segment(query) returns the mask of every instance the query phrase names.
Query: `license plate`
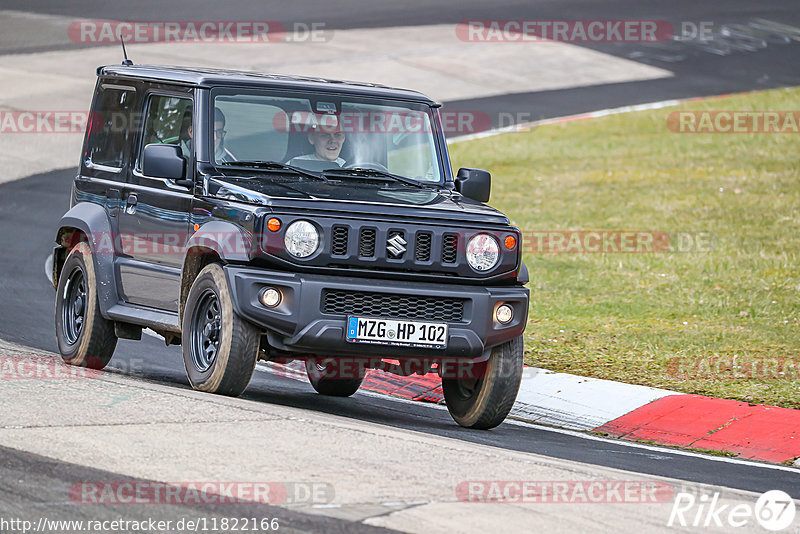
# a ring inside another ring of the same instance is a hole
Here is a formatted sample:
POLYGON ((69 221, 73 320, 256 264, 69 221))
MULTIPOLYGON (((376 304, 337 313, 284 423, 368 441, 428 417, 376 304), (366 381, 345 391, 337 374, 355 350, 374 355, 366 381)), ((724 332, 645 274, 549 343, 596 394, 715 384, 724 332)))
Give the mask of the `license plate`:
POLYGON ((430 348, 445 348, 447 343, 448 325, 443 323, 439 323, 360 317, 348 316, 347 341, 357 343, 367 343, 387 345, 408 346, 430 348))

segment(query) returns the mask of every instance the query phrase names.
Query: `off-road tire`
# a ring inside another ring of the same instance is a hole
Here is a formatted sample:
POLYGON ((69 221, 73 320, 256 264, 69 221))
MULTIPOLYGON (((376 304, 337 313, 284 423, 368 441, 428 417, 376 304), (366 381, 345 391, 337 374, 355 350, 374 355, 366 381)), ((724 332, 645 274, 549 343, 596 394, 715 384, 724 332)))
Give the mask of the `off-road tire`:
POLYGON ((91 250, 87 242, 80 242, 70 252, 64 264, 58 281, 55 305, 55 324, 58 348, 63 360, 71 365, 101 370, 108 364, 114 352, 117 342, 113 321, 106 320, 100 313, 97 289, 98 285, 91 250))
POLYGON ((477 429, 491 429, 503 422, 513 406, 518 392, 521 380, 524 348, 522 335, 494 348, 487 362, 477 367, 480 378, 475 379, 463 378, 443 378, 442 383, 445 402, 452 417, 460 426, 477 429))
POLYGON ((343 397, 347 397, 351 396, 357 392, 361 385, 363 380, 363 375, 357 378, 337 378, 325 376, 324 365, 319 362, 321 361, 310 357, 306 362, 306 369, 309 381, 314 389, 320 394, 328 396, 343 397), (318 368, 322 365, 322 369, 318 368))
POLYGON ((182 350, 184 363, 190 385, 197 390, 237 397, 245 390, 253 374, 258 355, 260 331, 234 311, 231 294, 221 265, 215 263, 207 266, 201 271, 193 283, 188 295, 182 319, 182 350))

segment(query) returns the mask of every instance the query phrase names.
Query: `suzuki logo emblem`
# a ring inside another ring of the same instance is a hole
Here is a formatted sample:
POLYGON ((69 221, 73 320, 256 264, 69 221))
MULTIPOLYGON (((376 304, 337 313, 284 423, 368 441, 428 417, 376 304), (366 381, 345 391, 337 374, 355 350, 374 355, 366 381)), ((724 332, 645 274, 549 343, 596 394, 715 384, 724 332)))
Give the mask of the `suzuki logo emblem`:
POLYGON ((387 240, 387 250, 393 257, 398 258, 402 256, 406 251, 407 241, 403 238, 402 234, 397 233, 393 236, 387 240))

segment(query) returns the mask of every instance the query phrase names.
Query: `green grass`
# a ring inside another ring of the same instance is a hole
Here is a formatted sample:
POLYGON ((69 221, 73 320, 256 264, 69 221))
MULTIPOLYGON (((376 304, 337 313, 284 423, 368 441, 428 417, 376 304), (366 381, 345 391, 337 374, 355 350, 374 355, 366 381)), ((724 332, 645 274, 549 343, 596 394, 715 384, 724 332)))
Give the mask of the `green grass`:
POLYGON ((526 334, 526 363, 558 371, 744 401, 800 408, 800 134, 676 134, 667 129, 667 115, 674 110, 800 110, 800 89, 786 89, 683 104, 678 107, 544 126, 531 130, 451 145, 453 165, 486 168, 493 173, 492 203, 525 232, 552 230, 637 230, 666 232, 673 240, 682 232, 703 232, 713 237, 713 247, 687 252, 583 254, 526 253, 524 259, 530 271, 531 307, 526 334))

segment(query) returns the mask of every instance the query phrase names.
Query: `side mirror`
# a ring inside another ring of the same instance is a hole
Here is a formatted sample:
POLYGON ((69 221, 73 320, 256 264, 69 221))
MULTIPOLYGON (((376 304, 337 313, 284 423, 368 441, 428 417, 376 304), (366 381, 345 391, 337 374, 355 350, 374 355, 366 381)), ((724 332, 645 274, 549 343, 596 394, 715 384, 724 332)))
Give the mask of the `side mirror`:
POLYGON ((460 168, 455 179, 455 187, 458 192, 467 197, 480 202, 488 202, 490 197, 491 183, 491 174, 487 171, 474 168, 460 168))
POLYGON ((193 181, 184 179, 186 171, 186 161, 182 154, 180 146, 176 145, 154 143, 145 146, 142 159, 142 171, 144 175, 151 177, 173 180, 180 185, 190 187, 193 185, 193 181))

